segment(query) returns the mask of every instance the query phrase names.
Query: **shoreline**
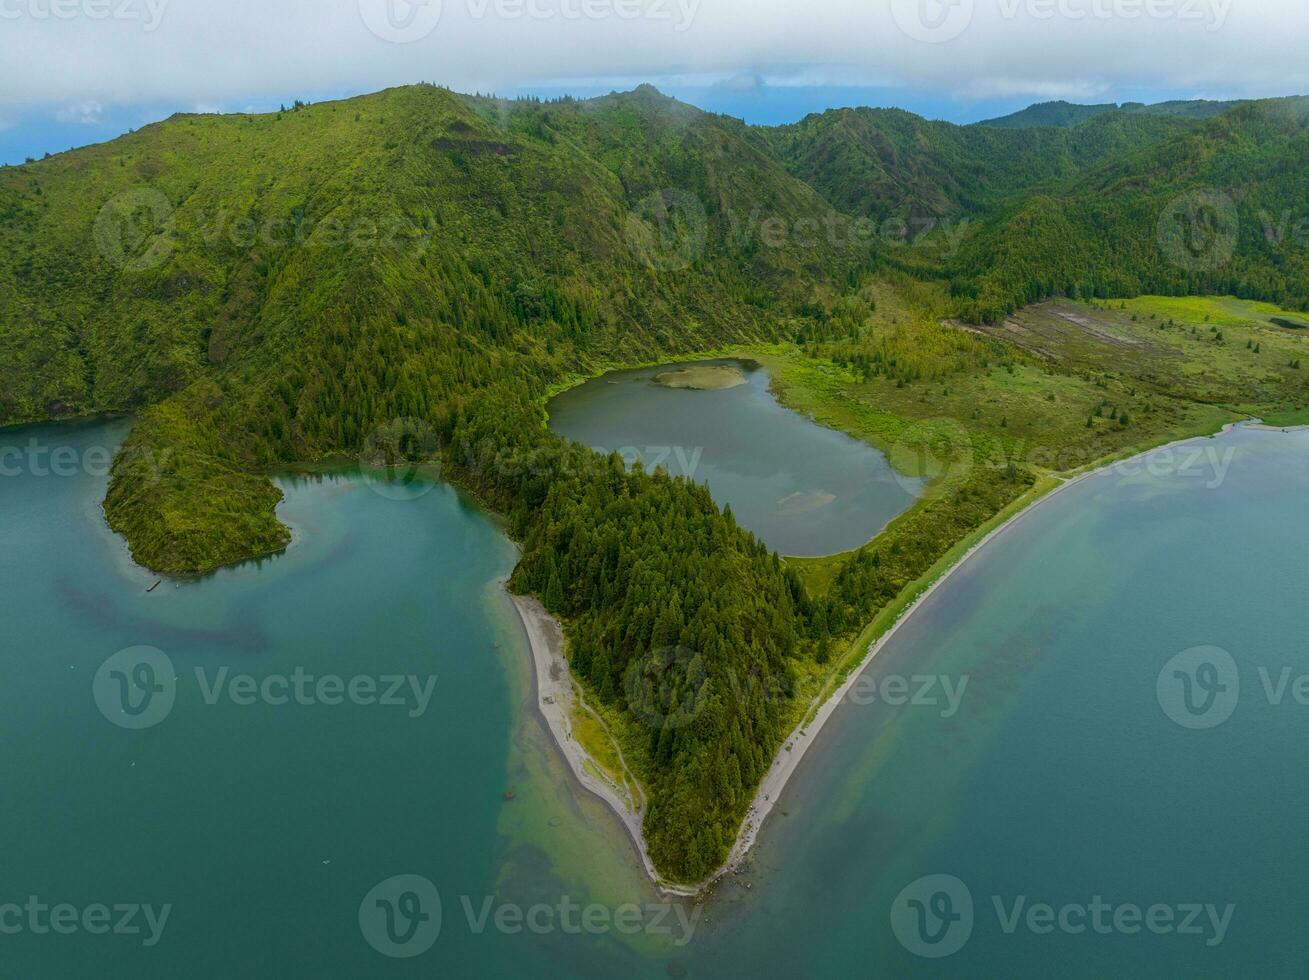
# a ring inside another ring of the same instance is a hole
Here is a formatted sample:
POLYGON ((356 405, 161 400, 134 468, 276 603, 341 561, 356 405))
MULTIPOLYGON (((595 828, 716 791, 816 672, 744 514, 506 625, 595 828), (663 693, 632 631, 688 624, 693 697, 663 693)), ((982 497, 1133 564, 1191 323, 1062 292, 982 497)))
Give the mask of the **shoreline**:
POLYGON ((665 893, 690 895, 664 883, 659 877, 650 858, 642 830, 645 809, 608 781, 597 776, 600 768, 572 734, 571 711, 576 693, 570 669, 563 654, 564 644, 561 625, 535 597, 514 595, 503 580, 500 586, 516 611, 529 648, 533 664, 533 698, 538 715, 545 724, 574 777, 583 788, 601 799, 615 814, 626 830, 651 881, 665 893))
POLYGON ((650 859, 641 828, 643 810, 631 811, 610 788, 586 771, 585 764, 591 757, 573 740, 565 706, 554 705, 561 720, 557 722, 545 711, 553 705, 543 703, 543 691, 566 686, 571 705, 571 674, 562 654, 562 627, 535 599, 508 594, 518 612, 532 649, 537 685, 537 706, 581 785, 609 804, 627 829, 652 883, 668 896, 701 897, 726 876, 736 871, 757 841, 763 827, 804 758, 859 679, 900 630, 951 577, 994 540, 1060 493, 1130 462, 1173 447, 1218 436, 1244 425, 1267 429, 1256 420, 1248 419, 1227 423, 1216 434, 1187 437, 1108 462, 1062 480, 981 537, 908 604, 887 630, 871 642, 863 658, 850 669, 844 681, 821 705, 809 704, 800 722, 783 741, 747 810, 729 855, 718 869, 696 885, 671 885, 660 878, 650 859), (561 661, 569 683, 565 686, 550 678, 550 663, 561 661))

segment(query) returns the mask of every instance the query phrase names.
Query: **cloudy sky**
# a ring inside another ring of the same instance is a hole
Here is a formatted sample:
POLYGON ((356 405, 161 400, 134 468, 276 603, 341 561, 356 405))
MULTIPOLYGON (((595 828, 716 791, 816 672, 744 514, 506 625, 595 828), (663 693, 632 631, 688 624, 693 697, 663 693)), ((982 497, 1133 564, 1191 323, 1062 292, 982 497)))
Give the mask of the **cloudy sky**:
POLYGON ((425 79, 468 91, 596 94, 646 81, 702 106, 760 122, 786 121, 835 104, 899 105, 930 116, 968 122, 1046 99, 1094 102, 1200 97, 1223 98, 1309 93, 1309 63, 1303 51, 1309 32, 1309 5, 1300 0, 417 0, 0 0, 0 163, 102 139, 176 111, 265 110, 298 98, 317 101, 425 79))

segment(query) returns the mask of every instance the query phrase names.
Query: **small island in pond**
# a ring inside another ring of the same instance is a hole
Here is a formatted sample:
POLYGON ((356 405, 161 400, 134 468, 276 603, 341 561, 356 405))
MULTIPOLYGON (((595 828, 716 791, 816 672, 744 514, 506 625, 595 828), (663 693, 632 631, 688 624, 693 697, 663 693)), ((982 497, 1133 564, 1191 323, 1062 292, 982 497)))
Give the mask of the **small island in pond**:
POLYGON ((801 516, 821 509, 828 506, 836 501, 836 496, 828 491, 820 490, 813 490, 794 493, 778 501, 776 513, 780 516, 801 516))
POLYGON ((666 388, 700 390, 726 390, 746 384, 745 374, 736 366, 716 364, 703 364, 690 366, 658 374, 653 379, 655 384, 666 388))

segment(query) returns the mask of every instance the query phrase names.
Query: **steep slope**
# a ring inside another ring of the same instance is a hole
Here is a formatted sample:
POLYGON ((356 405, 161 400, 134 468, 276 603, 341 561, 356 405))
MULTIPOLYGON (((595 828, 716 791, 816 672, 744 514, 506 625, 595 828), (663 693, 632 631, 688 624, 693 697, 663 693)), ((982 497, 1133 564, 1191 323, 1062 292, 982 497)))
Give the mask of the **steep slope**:
POLYGON ((1304 203, 1309 186, 1309 98, 1247 103, 1190 131, 1105 162, 1057 192, 1024 196, 987 218, 948 265, 954 291, 965 299, 963 314, 974 321, 992 321, 1035 299, 1051 295, 1132 296, 1145 292, 1171 294, 1216 293, 1263 299, 1299 309, 1309 304, 1309 237, 1304 234, 1304 203))
POLYGON ((843 109, 810 116, 798 124, 761 131, 790 171, 816 188, 835 209, 880 221, 891 217, 915 220, 983 216, 1027 190, 1068 181, 1103 160, 1143 147, 1194 125, 1181 119, 1136 117, 1123 114, 1099 118, 1072 130, 1042 129, 1007 130, 933 122, 900 110, 843 109))
MULTIPOLYGON (((733 245, 728 215, 762 209, 792 220, 820 208, 814 194, 757 153, 748 170, 739 159, 751 149, 693 109, 675 124, 643 99, 565 106, 477 106, 438 89, 417 88, 309 107, 275 116, 181 116, 119 140, 0 172, 0 239, 10 260, 0 264, 3 394, 0 422, 132 407, 255 354, 275 357, 279 344, 332 302, 334 289, 367 290, 357 279, 385 265, 413 269, 453 263, 449 275, 475 280, 516 308, 521 328, 536 318, 563 337, 567 319, 586 319, 583 347, 604 354, 620 338, 628 351, 675 342, 688 346, 757 333, 759 312, 723 301, 765 283, 795 296, 796 270, 839 267, 842 258, 822 242, 810 250, 771 249, 743 257, 733 245), (632 120, 646 118, 668 146, 662 160, 650 159, 643 144, 627 140, 632 120), (605 160, 569 137, 569 127, 610 143, 605 160), (576 317, 552 308, 555 303, 579 307, 576 317), (711 332, 699 332, 701 318, 714 320, 711 332)), ((551 330, 527 330, 520 341, 543 343, 551 330)))
POLYGON ((936 225, 949 233, 924 239, 925 249, 883 249, 882 262, 918 277, 948 281, 963 319, 993 321, 1028 302, 1049 296, 1132 296, 1148 291, 1167 293, 1232 293, 1300 308, 1309 303, 1308 236, 1304 234, 1306 99, 1294 98, 1244 103, 1169 103, 1088 114, 1070 113, 1063 128, 957 127, 893 110, 837 110, 809 117, 797 125, 759 132, 791 171, 817 189, 835 209, 879 222, 887 245, 936 225))

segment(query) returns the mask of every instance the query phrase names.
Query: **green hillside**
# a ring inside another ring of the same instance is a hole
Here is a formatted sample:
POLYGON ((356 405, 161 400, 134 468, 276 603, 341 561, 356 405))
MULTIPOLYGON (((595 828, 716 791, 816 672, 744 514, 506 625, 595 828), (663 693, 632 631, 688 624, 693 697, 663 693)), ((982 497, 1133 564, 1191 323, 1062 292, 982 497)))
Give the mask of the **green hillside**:
POLYGON ((880 261, 922 279, 948 283, 958 316, 973 322, 993 321, 1028 303, 1051 296, 1094 297, 1203 293, 1232 294, 1300 308, 1309 303, 1309 237, 1304 231, 1307 99, 1291 98, 1239 104, 1209 119, 1202 118, 1221 103, 1171 104, 1098 114, 1064 127, 1002 128, 931 122, 897 110, 833 110, 792 125, 760 131, 792 173, 811 184, 837 210, 872 220, 883 247, 880 261))
POLYGON ((831 205, 846 213, 881 220, 889 218, 980 218, 1035 188, 1064 186, 1097 164, 1159 142, 1191 128, 1194 124, 1178 118, 1144 118, 1122 114, 1094 119, 1084 125, 1068 130, 1042 129, 1003 130, 930 121, 900 110, 844 109, 809 116, 798 124, 759 131, 792 173, 817 189, 831 205))
POLYGON ((974 125, 985 127, 1016 129, 1043 127, 1069 127, 1076 126, 1098 116, 1116 112, 1158 116, 1173 116, 1196 119, 1208 119, 1225 112, 1243 103, 1232 101, 1214 101, 1204 100, 1170 101, 1148 105, 1139 103, 1081 105, 1060 100, 1037 104, 1006 116, 980 122, 974 125))
POLYGON ((282 550, 289 540, 267 472, 280 465, 346 455, 376 466, 428 461, 500 513, 524 552, 512 584, 537 595, 566 622, 573 670, 602 709, 618 721, 627 757, 647 788, 646 834, 658 869, 677 881, 696 881, 723 861, 762 775, 815 692, 831 681, 868 623, 898 606, 939 561, 1055 473, 1222 423, 1248 410, 1294 413, 1309 401, 1297 363, 1303 333, 1275 325, 1281 308, 1232 316, 1225 329, 1243 331, 1244 352, 1176 309, 1141 337, 1135 312, 1077 308, 997 328, 1007 314, 1038 298, 1217 292, 1309 306, 1304 241, 1268 238, 1258 215, 1294 212, 1306 198, 1305 100, 1248 104, 1209 121, 1117 111, 1060 130, 957 127, 894 111, 839 110, 770 130, 702 112, 646 89, 585 101, 499 101, 419 86, 265 115, 181 115, 111 142, 0 171, 0 424, 132 411, 137 421, 114 467, 104 513, 143 566, 182 576, 282 550), (807 563, 782 561, 720 511, 701 486, 637 471, 551 436, 542 420, 547 393, 601 369, 730 348, 768 358, 785 402, 886 449, 931 456, 944 418, 967 442, 924 500, 879 539, 851 555, 807 563), (1237 230, 1212 268, 1161 242, 1158 228, 1198 192, 1200 205, 1232 201, 1237 230), (894 231, 900 219, 937 223, 915 248, 894 231), (1104 342, 1090 318, 1104 315, 1131 341, 1104 342), (1053 458, 1029 458, 1042 442, 1053 458))
POLYGON ((1303 202, 1309 189, 1309 171, 1303 166, 1309 146, 1309 98, 1247 103, 1196 128, 1106 160, 1074 182, 1016 198, 987 217, 946 265, 963 316, 975 322, 995 320, 1034 300, 1050 296, 1122 297, 1142 294, 1230 294, 1303 309, 1309 302, 1309 237, 1304 234, 1303 202))

